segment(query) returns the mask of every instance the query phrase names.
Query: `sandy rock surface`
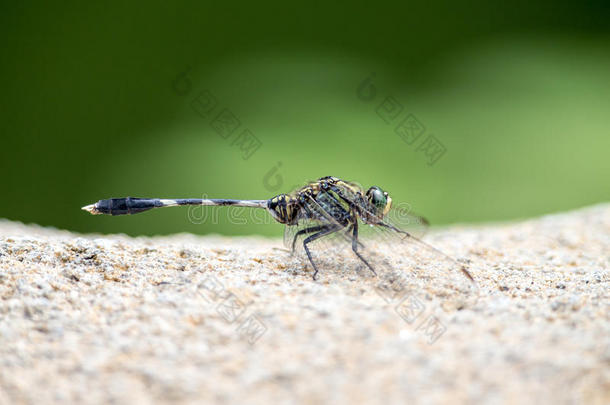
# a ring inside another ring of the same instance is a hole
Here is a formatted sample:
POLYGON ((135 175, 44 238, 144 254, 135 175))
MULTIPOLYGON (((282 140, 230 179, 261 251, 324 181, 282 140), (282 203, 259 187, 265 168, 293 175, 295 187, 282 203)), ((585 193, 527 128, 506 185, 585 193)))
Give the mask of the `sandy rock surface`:
POLYGON ((154 402, 268 404, 299 403, 367 403, 390 404, 421 403, 610 403, 610 203, 516 223, 440 229, 426 235, 426 240, 467 264, 477 281, 475 299, 448 309, 441 304, 452 294, 438 288, 443 281, 417 276, 404 289, 392 287, 394 280, 340 267, 322 270, 318 281, 311 280, 312 267, 282 250, 280 239, 179 236, 148 238, 76 234, 0 220, 0 403, 150 403, 154 402))

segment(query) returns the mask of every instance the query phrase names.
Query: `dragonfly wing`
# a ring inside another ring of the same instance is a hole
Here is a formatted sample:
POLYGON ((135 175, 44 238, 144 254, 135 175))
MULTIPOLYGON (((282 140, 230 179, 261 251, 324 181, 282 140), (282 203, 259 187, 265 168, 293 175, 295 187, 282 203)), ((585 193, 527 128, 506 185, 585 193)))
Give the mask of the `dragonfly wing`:
POLYGON ((374 209, 366 200, 356 187, 339 185, 328 191, 320 191, 316 197, 306 197, 302 203, 300 225, 286 228, 285 241, 291 244, 297 236, 296 251, 302 251, 303 240, 308 237, 315 238, 316 233, 332 227, 336 232, 322 237, 307 245, 319 270, 323 268, 350 270, 369 275, 367 267, 373 269, 379 277, 375 289, 379 292, 386 291, 403 300, 410 296, 424 302, 432 299, 444 309, 454 309, 472 305, 478 299, 478 289, 467 267, 453 258, 458 252, 442 252, 450 246, 437 245, 433 246, 422 238, 429 227, 426 220, 412 213, 408 204, 398 204, 380 220, 372 210, 374 209), (366 223, 356 216, 356 210, 369 218, 366 223), (357 236, 354 236, 354 220, 357 224, 357 236), (376 223, 370 224, 370 218, 376 218, 376 223), (352 251, 355 247, 360 257, 352 251))
POLYGON ((436 240, 433 245, 425 239, 420 238, 401 228, 399 224, 393 223, 391 218, 385 218, 384 223, 388 226, 362 224, 361 240, 365 257, 369 257, 373 265, 379 267, 380 287, 391 285, 391 289, 394 293, 426 300, 434 296, 444 309, 457 309, 474 305, 478 299, 479 290, 470 270, 466 264, 455 259, 461 252, 452 249, 447 240, 436 240))
POLYGON ((422 238, 427 232, 429 228, 429 222, 424 218, 412 212, 411 205, 407 203, 400 203, 394 205, 392 208, 384 218, 384 221, 395 226, 400 229, 408 232, 412 235, 418 238, 422 238))
POLYGON ((377 270, 384 277, 398 282, 401 286, 402 292, 415 296, 435 296, 442 299, 443 307, 460 308, 477 302, 479 291, 473 278, 466 266, 441 250, 442 246, 435 247, 422 239, 428 227, 428 222, 423 218, 413 214, 409 204, 398 204, 381 219, 375 212, 375 208, 358 193, 356 187, 336 185, 335 189, 337 194, 350 203, 357 206, 359 211, 367 218, 367 223, 362 223, 358 230, 360 243, 358 247, 361 253, 377 270))

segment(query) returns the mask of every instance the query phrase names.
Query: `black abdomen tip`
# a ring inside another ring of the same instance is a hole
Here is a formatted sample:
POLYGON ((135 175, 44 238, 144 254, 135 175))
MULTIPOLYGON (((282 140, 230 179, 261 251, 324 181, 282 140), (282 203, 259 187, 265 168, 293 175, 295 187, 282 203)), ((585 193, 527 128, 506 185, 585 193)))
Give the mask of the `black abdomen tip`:
POLYGON ((147 199, 126 197, 128 198, 115 198, 97 201, 96 209, 99 213, 116 216, 117 215, 123 215, 140 213, 162 205, 160 201, 155 199, 147 199))

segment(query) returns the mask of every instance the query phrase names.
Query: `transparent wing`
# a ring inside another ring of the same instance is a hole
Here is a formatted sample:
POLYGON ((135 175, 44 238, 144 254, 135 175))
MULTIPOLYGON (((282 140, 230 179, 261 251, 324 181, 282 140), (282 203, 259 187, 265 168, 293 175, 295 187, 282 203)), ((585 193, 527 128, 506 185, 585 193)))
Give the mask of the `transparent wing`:
POLYGON ((427 232, 429 228, 429 222, 425 218, 414 213, 413 212, 409 203, 400 203, 399 204, 395 204, 385 217, 385 221, 395 226, 404 231, 408 232, 415 237, 422 238, 427 232))
MULTIPOLYGON (((361 225, 359 235, 363 248, 361 253, 377 270, 380 279, 377 285, 378 292, 395 296, 407 296, 425 302, 431 297, 437 298, 437 302, 445 309, 457 309, 474 305, 479 297, 478 287, 467 266, 455 258, 464 253, 451 249, 450 240, 431 240, 421 239, 404 230, 390 218, 384 218, 385 225, 361 225)), ((428 235, 428 239, 434 238, 434 235, 428 235)))
MULTIPOLYGON (((384 218, 378 218, 377 223, 370 225, 360 222, 358 229, 358 251, 375 269, 379 276, 379 290, 389 289, 398 295, 418 297, 423 300, 429 297, 438 297, 443 309, 458 308, 474 305, 479 295, 478 287, 466 265, 453 258, 465 252, 451 251, 448 241, 435 240, 429 242, 423 239, 429 224, 425 219, 413 214, 409 204, 397 204, 384 218)), ((351 187, 338 187, 337 192, 350 203, 358 205, 360 211, 374 218, 373 207, 361 198, 351 187)))

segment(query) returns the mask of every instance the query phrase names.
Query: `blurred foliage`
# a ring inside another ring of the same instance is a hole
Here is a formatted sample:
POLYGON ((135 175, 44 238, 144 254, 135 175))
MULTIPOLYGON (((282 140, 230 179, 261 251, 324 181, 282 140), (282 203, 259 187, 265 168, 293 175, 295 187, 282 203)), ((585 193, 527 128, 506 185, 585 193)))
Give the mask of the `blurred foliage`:
POLYGON ((160 210, 130 217, 92 217, 78 209, 101 198, 128 196, 167 197, 269 198, 307 180, 329 175, 383 187, 398 201, 406 201, 434 223, 504 220, 575 208, 609 199, 610 57, 609 12, 604 2, 473 2, 469 6, 435 2, 381 4, 267 3, 146 2, 4 3, 0 14, 2 91, 0 96, 2 140, 0 154, 3 177, 0 217, 87 232, 123 232, 136 235, 180 232, 279 235, 279 225, 230 225, 225 208, 217 208, 218 219, 193 224, 184 208, 160 210), (432 166, 424 153, 395 134, 396 123, 411 113, 446 147, 446 153, 432 166), (211 127, 212 117, 226 107, 242 122, 239 130, 226 140, 211 127), (247 128, 263 143, 247 161, 235 141, 238 131, 247 128), (202 119, 190 104, 204 90, 219 102, 212 115, 202 119), (391 96, 403 107, 400 117, 388 125, 378 114, 378 106, 391 96), (358 86, 373 74, 374 98, 367 101, 358 96, 358 86), (190 83, 175 81, 185 73, 190 83))

